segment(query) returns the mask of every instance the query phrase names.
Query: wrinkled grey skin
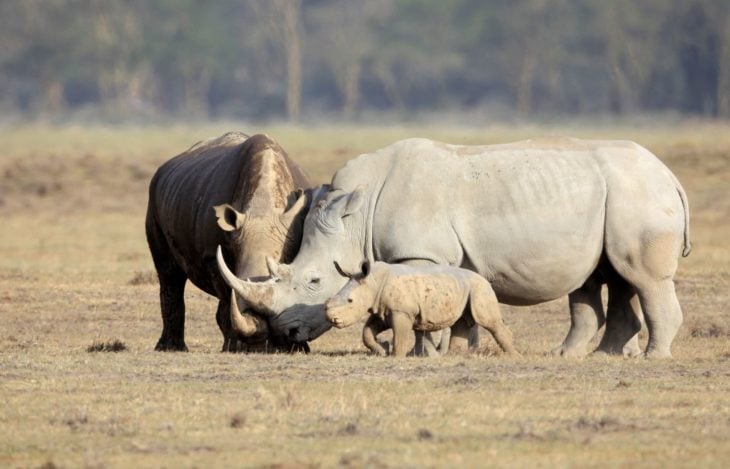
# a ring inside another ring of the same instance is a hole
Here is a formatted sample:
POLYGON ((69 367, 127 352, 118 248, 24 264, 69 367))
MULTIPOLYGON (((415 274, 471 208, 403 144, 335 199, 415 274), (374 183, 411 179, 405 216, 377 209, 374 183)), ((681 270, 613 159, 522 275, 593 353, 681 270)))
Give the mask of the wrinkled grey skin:
POLYGON ((339 292, 325 302, 326 317, 335 327, 342 328, 350 326, 365 316, 369 317, 363 329, 363 342, 374 354, 387 355, 386 351, 377 340, 377 334, 388 329, 393 329, 393 356, 404 357, 410 348, 409 339, 413 331, 433 331, 451 327, 457 336, 466 334, 475 323, 489 330, 504 352, 511 355, 519 355, 513 345, 512 333, 503 322, 495 293, 487 281, 474 272, 451 266, 434 265, 414 266, 376 262, 372 266, 365 260, 359 272, 354 274, 343 272, 336 263, 339 274, 350 279, 339 292))
POLYGON ((350 161, 334 175, 331 191, 307 214, 300 251, 291 265, 271 265, 274 280, 257 284, 228 278, 230 285, 257 309, 276 314, 270 325, 300 339, 312 339, 328 328, 322 303, 346 283, 332 267, 336 259, 345 271, 354 271, 362 258, 392 263, 453 265, 472 270, 487 278, 502 304, 532 305, 569 295, 571 324, 567 337, 554 353, 565 356, 584 356, 589 342, 605 321, 607 328, 597 351, 613 354, 635 355, 640 353, 637 336, 643 311, 649 334, 647 357, 671 357, 671 344, 683 320, 673 283, 679 255, 689 255, 689 210, 685 192, 673 174, 652 153, 633 142, 551 138, 488 146, 457 146, 421 139, 405 140, 350 161), (605 315, 600 295, 603 284, 608 286, 608 311, 605 315))
POLYGON ((185 351, 184 330, 185 313, 184 288, 187 280, 219 300, 216 319, 224 338, 223 351, 238 351, 239 339, 249 345, 259 344, 269 339, 266 321, 256 316, 239 312, 246 307, 244 303, 231 302, 231 291, 221 278, 215 260, 216 246, 222 245, 225 258, 242 278, 267 276, 266 256, 283 261, 291 260, 299 247, 301 228, 306 210, 306 197, 301 190, 312 186, 306 173, 291 160, 277 143, 265 135, 248 136, 236 131, 197 144, 162 165, 151 179, 146 223, 147 239, 160 282, 160 296, 163 330, 155 349, 162 351, 185 351))

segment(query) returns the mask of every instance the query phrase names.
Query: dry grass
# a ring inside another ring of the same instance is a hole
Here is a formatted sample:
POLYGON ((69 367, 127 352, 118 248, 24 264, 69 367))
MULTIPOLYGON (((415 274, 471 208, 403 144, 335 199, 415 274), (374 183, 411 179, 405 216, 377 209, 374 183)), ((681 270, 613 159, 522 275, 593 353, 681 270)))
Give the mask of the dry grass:
POLYGON ((406 136, 428 136, 455 142, 495 142, 548 133, 629 138, 644 144, 665 160, 685 185, 692 207, 693 255, 682 261, 676 284, 686 319, 674 346, 675 360, 660 363, 595 356, 582 360, 551 359, 543 354, 559 343, 570 324, 565 299, 530 308, 505 307, 504 314, 525 357, 511 360, 498 355, 490 337, 481 354, 433 359, 384 359, 365 355, 357 327, 329 333, 313 343, 311 355, 232 355, 218 353, 221 342, 214 318, 216 301, 192 287, 187 290, 187 338, 190 354, 157 353, 152 350, 161 330, 156 281, 144 238, 143 223, 148 179, 158 164, 203 138, 234 129, 256 131, 236 124, 148 129, 25 126, 1 131, 0 178, 0 318, 0 466, 21 467, 236 466, 292 467, 329 466, 680 466, 723 467, 730 458, 730 340, 729 292, 730 266, 730 129, 727 125, 690 123, 666 128, 499 128, 475 129, 410 128, 300 128, 281 126, 266 129, 321 182, 346 159, 406 136), (87 353, 88 348, 114 349, 116 341, 127 348, 123 353, 87 353))

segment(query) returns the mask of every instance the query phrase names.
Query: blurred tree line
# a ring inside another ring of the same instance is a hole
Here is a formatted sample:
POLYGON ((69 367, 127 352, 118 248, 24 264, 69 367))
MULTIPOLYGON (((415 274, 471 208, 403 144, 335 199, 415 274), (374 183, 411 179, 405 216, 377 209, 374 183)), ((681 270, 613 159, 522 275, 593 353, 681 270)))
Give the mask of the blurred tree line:
POLYGON ((0 0, 0 110, 34 116, 89 111, 106 116, 159 116, 267 118, 325 115, 348 118, 367 112, 412 113, 480 109, 531 114, 674 112, 730 118, 730 0, 125 0, 0 0))

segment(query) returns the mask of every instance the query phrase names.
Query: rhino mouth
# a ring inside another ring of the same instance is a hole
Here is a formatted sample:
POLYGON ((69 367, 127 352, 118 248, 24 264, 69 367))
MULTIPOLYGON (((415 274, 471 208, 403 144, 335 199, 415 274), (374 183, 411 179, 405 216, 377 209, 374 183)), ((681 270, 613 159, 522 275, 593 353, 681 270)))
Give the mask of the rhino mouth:
POLYGON ((332 323, 326 318, 325 309, 323 304, 308 305, 301 304, 298 304, 286 309, 280 314, 276 316, 267 318, 269 324, 273 333, 283 335, 291 342, 296 343, 311 341, 317 338, 332 327, 332 323))
POLYGON ((332 306, 326 306, 326 316, 328 321, 337 328, 345 328, 355 323, 359 317, 359 315, 355 315, 347 308, 332 306))

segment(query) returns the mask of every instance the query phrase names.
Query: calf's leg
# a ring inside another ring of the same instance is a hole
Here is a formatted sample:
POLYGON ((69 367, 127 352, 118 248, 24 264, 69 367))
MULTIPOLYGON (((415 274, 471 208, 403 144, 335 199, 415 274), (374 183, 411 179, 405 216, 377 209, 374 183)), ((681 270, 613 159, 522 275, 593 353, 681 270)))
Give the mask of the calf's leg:
POLYGON ((451 326, 450 330, 451 334, 448 352, 451 353, 464 353, 468 351, 469 347, 469 336, 474 327, 469 322, 464 315, 451 326))
POLYGON ((383 346, 377 340, 377 335, 389 327, 377 316, 371 315, 365 323, 362 333, 363 344, 373 353, 382 356, 386 356, 387 352, 383 346))
MULTIPOLYGON (((489 331, 493 336, 498 344, 507 355, 520 356, 513 344, 513 337, 511 332, 508 327, 504 324, 500 311, 497 299, 491 287, 486 281, 472 282, 468 308, 469 307, 475 322, 489 331)), ((456 322, 458 323, 463 322, 463 318, 456 322)))
POLYGON ((407 353, 412 347, 413 327, 413 321, 408 315, 402 312, 392 312, 390 315, 390 321, 393 332, 393 355, 397 357, 405 357, 407 353))

